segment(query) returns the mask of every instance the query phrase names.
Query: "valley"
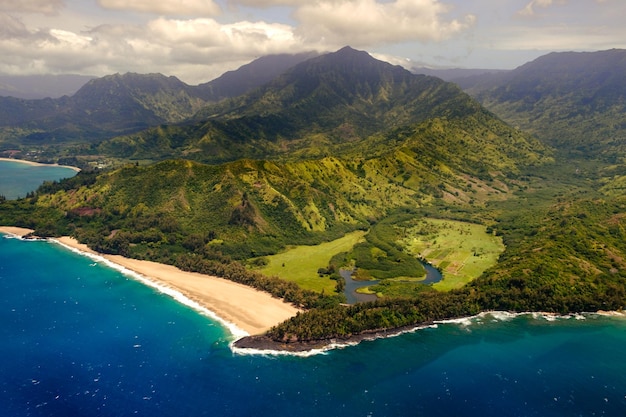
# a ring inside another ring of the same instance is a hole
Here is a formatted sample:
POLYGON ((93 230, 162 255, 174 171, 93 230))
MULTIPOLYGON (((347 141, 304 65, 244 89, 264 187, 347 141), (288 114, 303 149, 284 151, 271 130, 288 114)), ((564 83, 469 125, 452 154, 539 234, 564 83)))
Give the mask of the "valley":
POLYGON ((480 275, 487 269, 495 265, 504 248, 500 238, 488 233, 484 225, 437 219, 422 218, 416 219, 403 230, 401 242, 408 252, 416 256, 427 260, 442 271, 446 278, 433 286, 439 290, 447 290, 461 287, 480 275))

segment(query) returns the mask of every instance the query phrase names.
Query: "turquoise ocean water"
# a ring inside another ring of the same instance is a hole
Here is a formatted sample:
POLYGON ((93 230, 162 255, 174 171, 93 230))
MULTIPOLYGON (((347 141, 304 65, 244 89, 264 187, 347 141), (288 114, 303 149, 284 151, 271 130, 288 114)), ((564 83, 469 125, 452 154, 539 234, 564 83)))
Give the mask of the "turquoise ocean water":
POLYGON ((0 194, 9 199, 15 199, 19 197, 25 197, 28 192, 36 190, 44 181, 50 181, 73 177, 76 173, 72 168, 48 165, 31 165, 21 162, 8 161, 0 160, 0 194))
POLYGON ((232 338, 227 329, 209 317, 199 313, 109 267, 53 243, 0 237, 0 416, 10 416, 332 416, 626 416, 626 319, 596 316, 549 319, 529 315, 514 317, 501 314, 488 315, 454 323, 444 323, 393 338, 371 341, 309 357, 243 355, 233 353, 228 345, 232 338))

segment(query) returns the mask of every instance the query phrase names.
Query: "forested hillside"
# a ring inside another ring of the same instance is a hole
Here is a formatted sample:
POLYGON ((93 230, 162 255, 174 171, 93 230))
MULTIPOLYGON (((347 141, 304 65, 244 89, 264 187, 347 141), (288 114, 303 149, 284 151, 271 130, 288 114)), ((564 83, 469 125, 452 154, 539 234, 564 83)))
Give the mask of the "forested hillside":
POLYGON ((544 142, 574 157, 594 158, 599 157, 608 162, 616 162, 624 152, 624 130, 626 126, 626 82, 623 75, 626 70, 626 51, 619 49, 594 52, 568 52, 548 54, 506 73, 487 74, 455 81, 492 111, 513 125, 531 133, 544 142))
POLYGON ((25 150, 35 148, 52 158, 69 153, 75 158, 79 152, 93 155, 92 145, 105 139, 159 125, 180 122, 192 116, 206 104, 241 95, 269 81, 294 65, 315 55, 311 53, 290 55, 273 55, 260 58, 236 70, 228 72, 214 80, 195 86, 189 85, 172 76, 168 77, 161 74, 117 74, 89 80, 72 95, 58 98, 30 99, 9 96, 0 98, 0 149, 25 150), (69 144, 76 145, 67 151, 69 144))
MULTIPOLYGON (((479 136, 486 138, 483 148, 487 154, 494 139, 506 154, 514 148, 525 154, 532 146, 529 138, 505 125, 454 85, 433 77, 414 75, 400 67, 376 60, 364 52, 345 48, 334 53, 310 59, 295 66, 271 82, 247 95, 205 107, 194 116, 196 123, 154 128, 141 133, 116 138, 102 143, 99 148, 100 152, 118 157, 140 159, 159 159, 165 157, 183 157, 211 163, 229 161, 241 158, 317 158, 328 155, 336 155, 354 147, 359 141, 368 140, 384 132, 400 131, 404 126, 416 126, 428 120, 440 119, 455 129, 467 130, 472 141, 480 141, 479 136)), ((446 152, 441 155, 446 158, 451 152, 446 152)))

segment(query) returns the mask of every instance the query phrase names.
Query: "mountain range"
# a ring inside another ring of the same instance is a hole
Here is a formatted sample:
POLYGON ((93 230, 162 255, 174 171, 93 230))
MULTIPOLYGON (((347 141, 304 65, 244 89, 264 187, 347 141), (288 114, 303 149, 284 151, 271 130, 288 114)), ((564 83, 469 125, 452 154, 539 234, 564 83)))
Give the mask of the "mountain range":
POLYGON ((71 96, 90 80, 96 77, 78 75, 0 75, 0 96, 29 99, 59 98, 63 96, 71 96))
MULTIPOLYGON (((318 56, 314 52, 295 55, 275 55, 263 57, 206 83, 191 87, 176 78, 155 74, 118 74, 89 80, 74 94, 56 98, 32 99, 0 96, 0 149, 19 149, 25 146, 44 146, 54 143, 96 143, 121 135, 139 132, 158 125, 167 127, 142 133, 135 140, 119 139, 114 143, 127 142, 127 145, 104 145, 98 150, 121 156, 145 156, 152 158, 155 154, 141 149, 140 142, 153 141, 162 136, 202 136, 201 146, 216 155, 214 161, 236 159, 242 150, 222 142, 224 137, 245 139, 245 130, 261 139, 260 152, 249 152, 243 156, 261 157, 271 149, 284 147, 281 136, 296 136, 306 142, 315 136, 315 128, 307 124, 307 118, 318 124, 317 131, 324 134, 315 138, 322 149, 331 138, 361 137, 375 131, 381 124, 390 125, 419 118, 416 108, 403 114, 385 110, 383 103, 388 93, 387 105, 399 106, 397 99, 405 93, 397 89, 409 72, 396 68, 385 86, 374 86, 372 91, 362 90, 370 87, 366 78, 375 75, 365 66, 355 73, 331 74, 317 87, 305 78, 293 80, 307 73, 293 67, 318 56), (344 125, 334 122, 333 106, 351 105, 349 112, 340 112, 345 121, 344 125), (372 100, 382 106, 371 115, 357 107, 372 100), (248 123, 246 129, 233 129, 233 119, 248 123), (346 85, 347 78, 355 77, 355 83, 343 92, 341 84, 346 85), (326 103, 327 115, 318 114, 323 110, 315 103, 326 103), (280 119, 280 133, 271 122, 276 118, 280 119), (182 122, 195 127, 179 130, 182 122), (245 95, 262 86, 254 95, 245 95), (341 76, 344 80, 332 79, 334 75, 341 76), (396 90, 384 90, 393 84, 396 90), (278 97, 269 97, 278 89, 278 97), (177 132, 169 135, 163 129, 177 132)), ((512 125, 532 134, 548 145, 579 156, 611 158, 623 150, 621 132, 625 124, 623 75, 626 59, 624 50, 615 50, 581 53, 569 52, 551 53, 510 71, 414 68, 413 73, 423 73, 454 82, 491 111, 512 125)), ((85 78, 68 77, 76 88, 85 78)), ((197 153, 197 149, 177 149, 184 153, 197 153)), ((433 78, 422 79, 436 89, 433 78)), ((409 85, 405 97, 414 97, 409 85)), ((300 146, 292 139, 288 148, 300 146)), ((175 149, 165 153, 170 156, 178 154, 175 149)), ((58 76, 54 84, 65 85, 58 76)), ((433 112, 434 106, 420 106, 433 112)), ((442 88, 453 88, 448 84, 441 84, 442 88)))
POLYGON ((510 71, 493 74, 484 74, 455 80, 461 87, 489 109, 511 124, 531 133, 547 144, 572 155, 587 158, 601 157, 613 161, 625 150, 623 132, 626 127, 626 80, 623 75, 626 71, 626 51, 619 49, 594 52, 567 52, 551 53, 510 71))
POLYGON ((13 97, 0 97, 0 146, 7 148, 19 148, 20 144, 44 146, 51 143, 85 142, 90 143, 125 133, 138 131, 156 125, 183 121, 208 103, 235 96, 263 84, 296 63, 311 57, 313 52, 293 55, 274 55, 260 58, 234 72, 229 72, 208 83, 191 86, 172 76, 168 77, 160 74, 117 74, 88 80, 74 95, 56 98, 28 99, 13 97))
POLYGON ((510 70, 492 69, 482 69, 476 68, 472 69, 462 68, 435 68, 414 66, 409 70, 416 74, 420 74, 434 76, 442 79, 445 81, 453 82, 462 81, 468 78, 483 75, 503 73, 507 72, 510 70))
MULTIPOLYGON (((447 121, 473 119, 476 127, 480 125, 487 131, 495 129, 501 133, 509 130, 455 85, 433 77, 413 74, 400 67, 376 60, 366 53, 347 47, 336 52, 310 59, 292 67, 270 82, 245 95, 203 107, 188 121, 183 124, 156 127, 142 132, 105 141, 98 148, 101 153, 124 158, 143 159, 160 159, 164 154, 168 157, 184 157, 206 162, 220 162, 244 158, 264 158, 282 155, 317 156, 336 154, 342 148, 350 148, 357 142, 378 133, 388 131, 390 126, 397 128, 439 118, 447 121)), ((518 133, 510 130, 511 137, 519 137, 518 133)))

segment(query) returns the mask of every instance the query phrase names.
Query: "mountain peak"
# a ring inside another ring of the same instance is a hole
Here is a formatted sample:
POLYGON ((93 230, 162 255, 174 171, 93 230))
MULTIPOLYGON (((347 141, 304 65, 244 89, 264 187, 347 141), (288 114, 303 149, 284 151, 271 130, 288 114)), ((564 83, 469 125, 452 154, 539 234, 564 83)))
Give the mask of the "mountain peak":
MULTIPOLYGON (((405 69, 371 57, 368 53, 345 47, 336 52, 325 54, 299 63, 269 83, 237 100, 217 106, 209 106, 197 115, 199 119, 211 119, 234 126, 246 126, 238 129, 238 140, 245 142, 250 134, 271 140, 291 140, 314 136, 320 134, 337 143, 366 137, 388 126, 417 123, 432 117, 457 116, 475 112, 478 107, 453 84, 448 84, 437 78, 413 74, 405 69)), ((229 134, 232 138, 235 130, 229 130, 229 134)))
POLYGON ((385 73, 393 77, 398 77, 403 78, 410 75, 410 72, 399 66, 395 66, 387 62, 379 60, 373 57, 368 53, 364 51, 357 50, 349 46, 345 46, 337 51, 319 56, 303 62, 292 69, 294 73, 306 73, 310 76, 315 74, 317 77, 322 73, 342 74, 347 78, 343 81, 351 82, 357 79, 364 79, 368 81, 379 79, 385 73))
POLYGON ((228 71, 216 79, 206 83, 198 85, 197 89, 200 96, 207 101, 212 101, 216 102, 223 98, 239 96, 269 82, 299 63, 318 56, 318 52, 310 51, 305 53, 267 55, 259 58, 233 71, 228 71))
POLYGON ((365 51, 357 50, 349 46, 345 46, 337 51, 326 55, 326 59, 336 62, 348 62, 360 64, 370 64, 375 62, 379 63, 383 63, 383 61, 380 61, 372 57, 369 53, 365 51))
POLYGON ((371 56, 365 51, 363 51, 355 49, 350 46, 346 46, 342 48, 333 53, 336 55, 342 55, 347 56, 345 55, 358 56, 371 56))

